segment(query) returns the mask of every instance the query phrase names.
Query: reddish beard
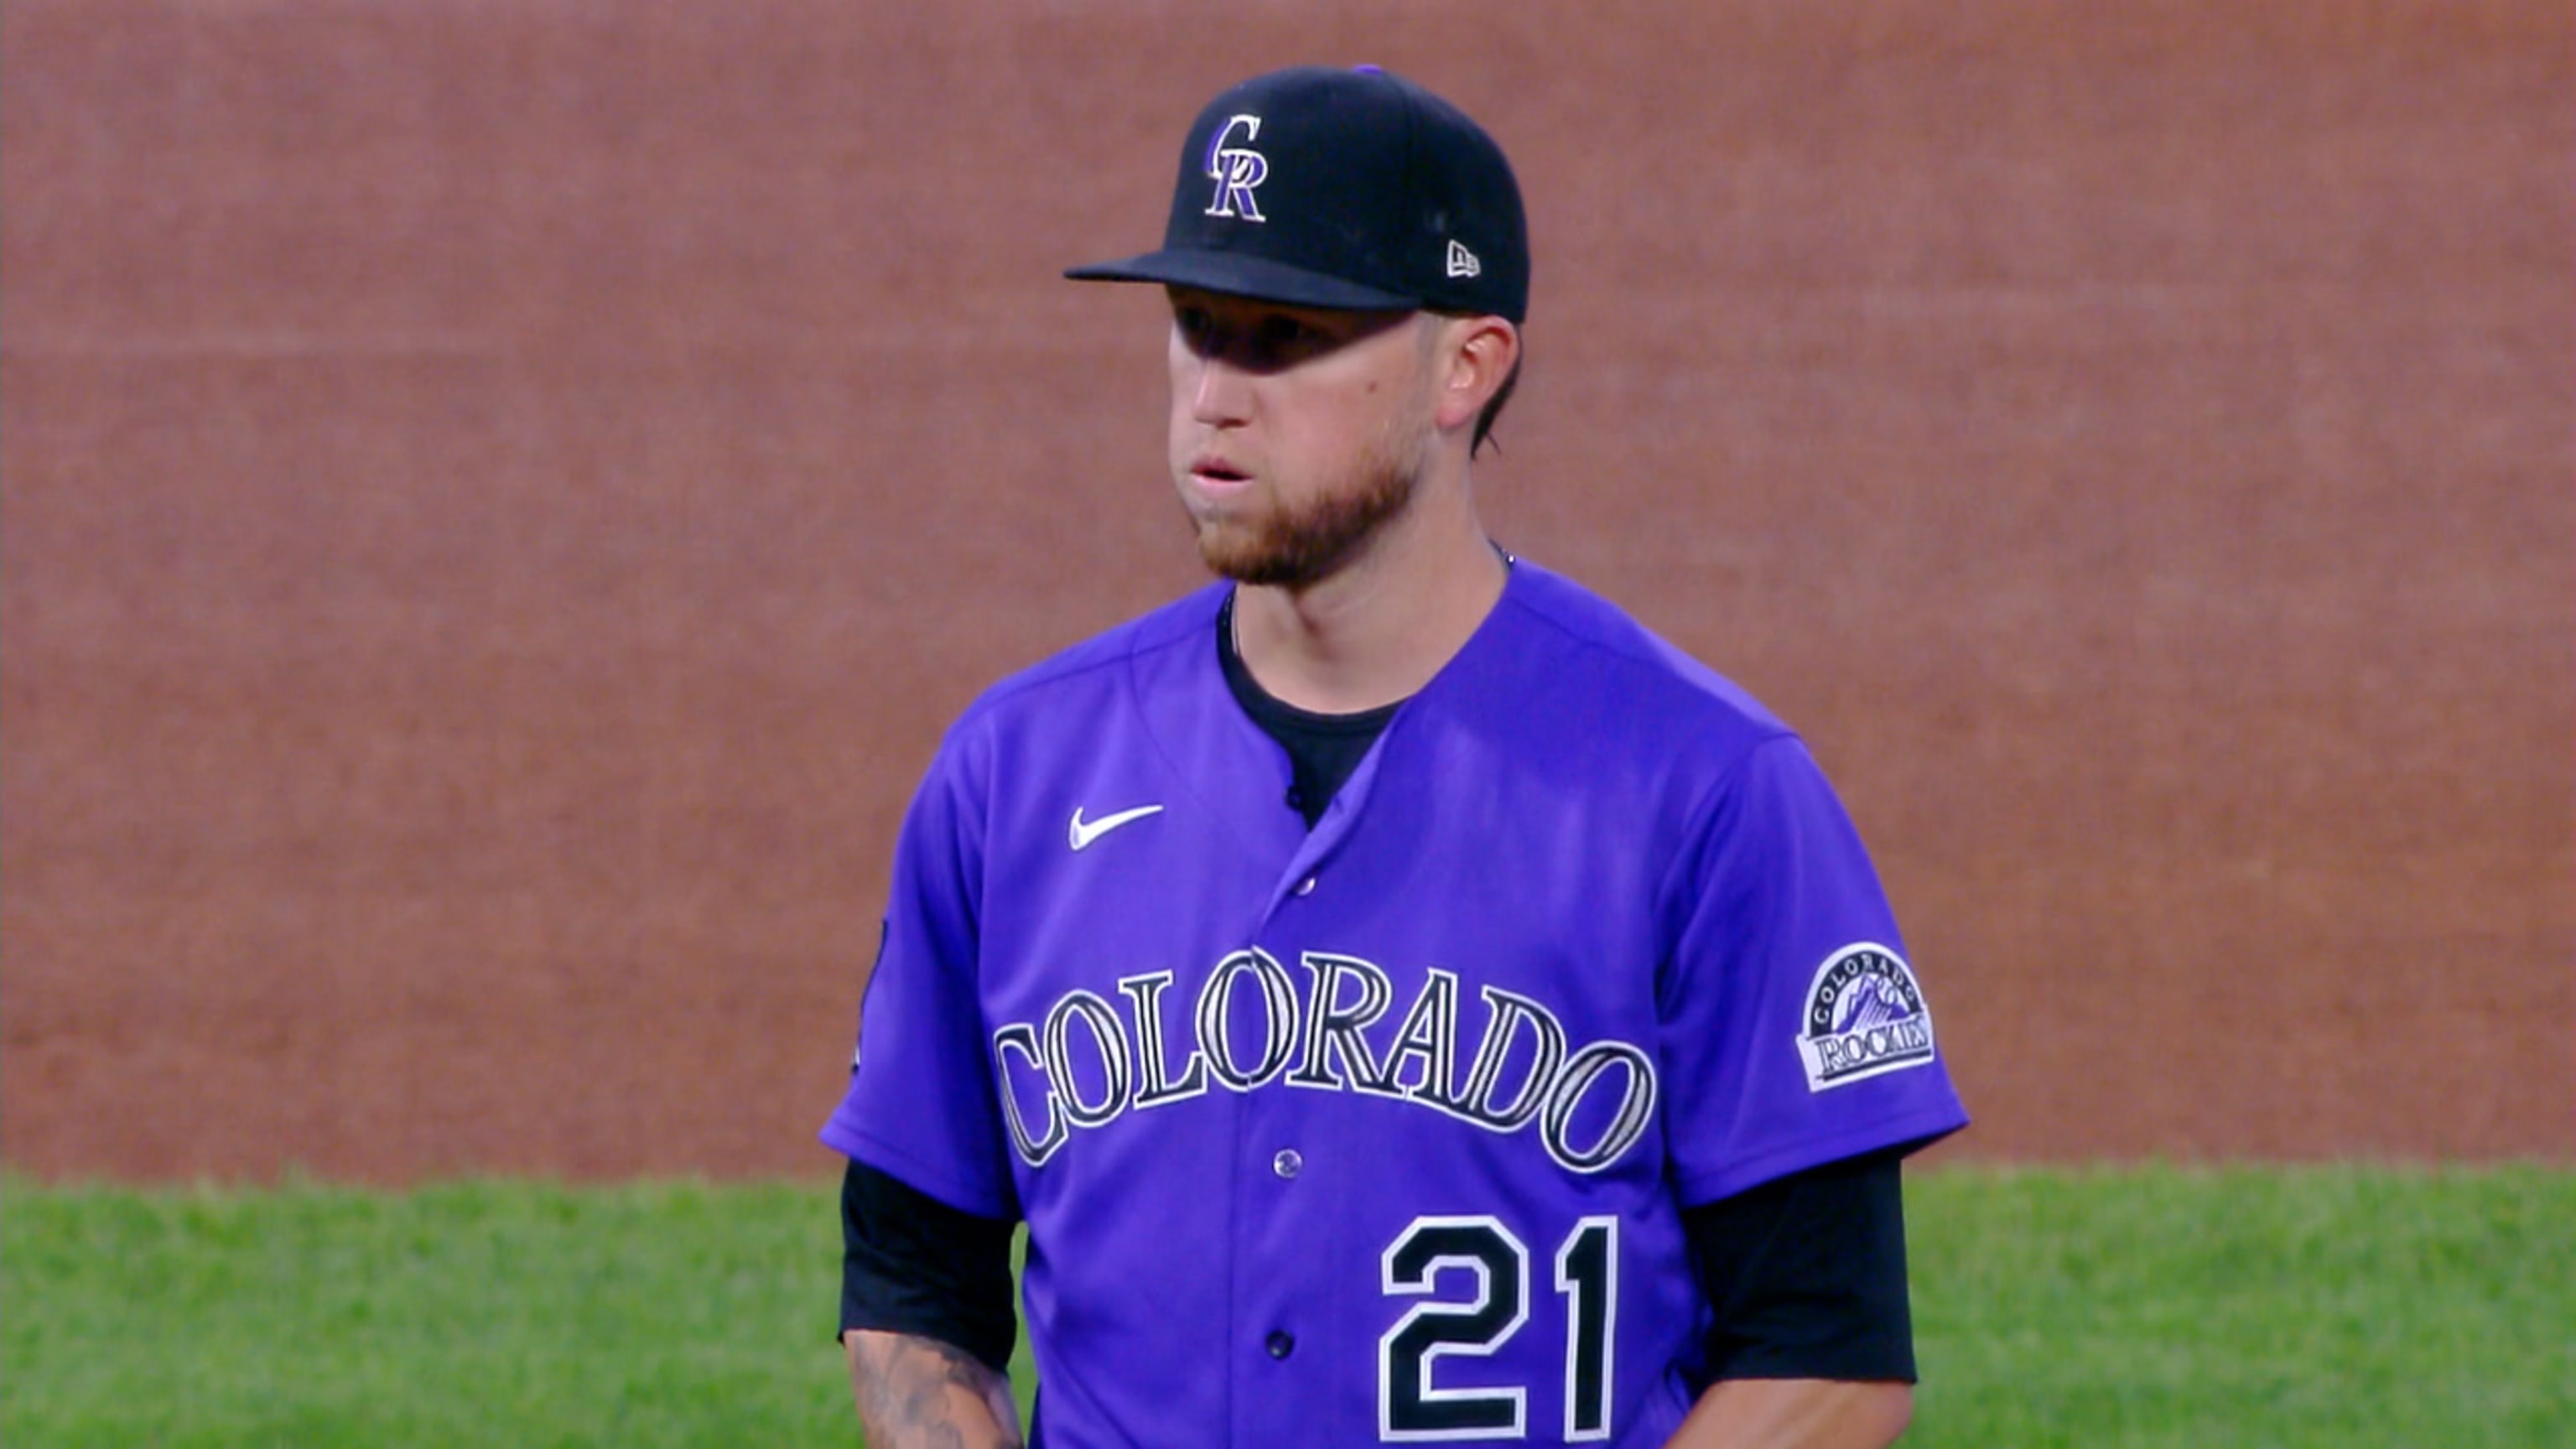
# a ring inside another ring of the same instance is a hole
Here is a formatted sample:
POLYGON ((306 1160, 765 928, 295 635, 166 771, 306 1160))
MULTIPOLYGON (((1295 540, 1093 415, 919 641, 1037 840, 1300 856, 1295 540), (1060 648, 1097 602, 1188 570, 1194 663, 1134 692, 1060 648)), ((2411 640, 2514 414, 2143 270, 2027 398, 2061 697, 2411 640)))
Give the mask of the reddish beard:
POLYGON ((1249 521, 1196 520, 1198 545, 1205 565, 1215 574, 1239 583, 1295 589, 1314 584, 1341 570, 1386 525, 1403 515, 1412 504, 1423 471, 1418 459, 1400 460, 1393 438, 1365 453, 1356 467, 1357 486, 1332 492, 1294 508, 1285 506, 1249 521))

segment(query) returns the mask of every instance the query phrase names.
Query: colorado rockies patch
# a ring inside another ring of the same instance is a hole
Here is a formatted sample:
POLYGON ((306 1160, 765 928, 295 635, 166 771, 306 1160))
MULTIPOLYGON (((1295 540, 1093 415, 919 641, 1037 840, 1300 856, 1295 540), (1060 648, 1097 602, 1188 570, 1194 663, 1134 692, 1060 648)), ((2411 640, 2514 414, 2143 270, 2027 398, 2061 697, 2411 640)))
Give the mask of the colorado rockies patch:
POLYGON ((1865 941, 1840 948, 1819 967, 1808 990, 1798 1044, 1811 1093, 1899 1070, 1929 1064, 1936 1056, 1932 1024, 1911 969, 1893 950, 1865 941))

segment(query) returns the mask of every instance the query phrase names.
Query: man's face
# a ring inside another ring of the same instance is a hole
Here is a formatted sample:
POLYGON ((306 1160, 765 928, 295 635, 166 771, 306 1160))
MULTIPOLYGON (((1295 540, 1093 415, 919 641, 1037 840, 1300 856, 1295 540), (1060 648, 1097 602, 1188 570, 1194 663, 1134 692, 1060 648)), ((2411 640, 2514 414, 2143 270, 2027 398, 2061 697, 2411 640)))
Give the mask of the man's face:
POLYGON ((1298 587, 1327 577, 1358 554, 1381 526, 1404 513, 1434 453, 1432 349, 1436 334, 1421 313, 1323 311, 1172 287, 1170 465, 1205 561, 1213 572, 1245 583, 1298 587))

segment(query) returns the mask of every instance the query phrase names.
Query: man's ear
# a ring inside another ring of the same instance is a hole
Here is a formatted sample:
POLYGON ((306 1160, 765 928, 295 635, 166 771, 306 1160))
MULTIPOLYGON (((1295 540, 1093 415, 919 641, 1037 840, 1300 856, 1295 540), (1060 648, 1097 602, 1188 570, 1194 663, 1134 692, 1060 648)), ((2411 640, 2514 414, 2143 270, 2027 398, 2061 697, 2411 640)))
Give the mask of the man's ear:
POLYGON ((1521 353, 1517 326, 1498 314, 1446 319, 1439 357, 1443 372, 1435 419, 1442 430, 1470 427, 1510 377, 1521 353))

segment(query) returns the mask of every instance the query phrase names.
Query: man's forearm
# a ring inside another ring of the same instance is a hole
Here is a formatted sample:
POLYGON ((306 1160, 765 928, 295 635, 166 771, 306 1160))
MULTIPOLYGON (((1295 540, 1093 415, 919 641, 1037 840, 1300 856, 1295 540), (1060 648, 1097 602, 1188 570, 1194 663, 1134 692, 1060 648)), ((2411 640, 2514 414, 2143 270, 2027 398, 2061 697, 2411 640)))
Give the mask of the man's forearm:
POLYGON ((1903 1383, 1747 1379, 1717 1382, 1704 1393, 1668 1445, 1668 1449, 1881 1449, 1895 1440, 1911 1422, 1911 1387, 1903 1383))
POLYGON ((1024 1444, 1009 1381, 961 1349, 923 1337, 855 1329, 845 1335, 855 1401, 866 1443, 873 1449, 1019 1449, 1024 1444))

